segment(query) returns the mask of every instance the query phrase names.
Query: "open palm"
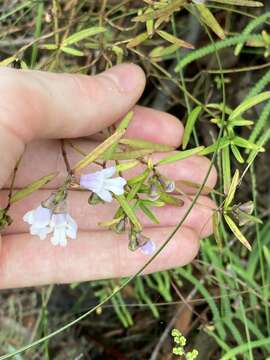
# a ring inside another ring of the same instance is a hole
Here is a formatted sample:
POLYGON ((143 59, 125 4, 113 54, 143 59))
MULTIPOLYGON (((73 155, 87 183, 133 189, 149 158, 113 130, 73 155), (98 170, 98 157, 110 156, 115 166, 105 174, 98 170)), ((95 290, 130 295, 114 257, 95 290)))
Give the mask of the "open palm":
MULTIPOLYGON (((15 188, 20 188, 53 171, 59 171, 59 176, 44 188, 11 207, 10 214, 13 219, 12 225, 3 232, 0 247, 0 287, 3 288, 60 283, 126 276, 134 273, 146 262, 147 257, 139 251, 135 252, 128 251, 126 234, 118 235, 100 228, 97 223, 113 217, 117 204, 111 204, 90 206, 87 202, 88 192, 70 191, 68 199, 70 215, 78 222, 79 230, 77 241, 69 241, 67 248, 55 247, 48 241, 41 241, 36 237, 29 234, 28 225, 21 219, 27 211, 39 205, 41 201, 47 198, 53 189, 61 184, 66 175, 65 165, 61 155, 60 138, 71 138, 73 144, 88 152, 98 144, 98 138, 96 134, 123 117, 129 110, 134 108, 134 117, 125 136, 139 138, 178 147, 181 142, 183 127, 178 119, 168 114, 140 106, 135 106, 145 86, 145 78, 141 68, 131 64, 123 64, 94 77, 7 69, 0 69, 0 85, 1 89, 0 106, 0 171, 1 205, 5 206, 7 200, 9 179, 18 158, 24 154, 16 177, 15 188)), ((146 270, 151 272, 183 265, 189 262, 196 256, 199 246, 199 239, 211 233, 211 209, 214 205, 206 195, 202 195, 181 228, 168 245, 146 270)), ((161 223, 154 226, 141 214, 140 219, 145 228, 144 233, 155 241, 158 246, 162 244, 173 228, 182 218, 190 204, 190 200, 185 197, 183 207, 168 206, 156 209, 155 212, 161 223)), ((160 172, 172 180, 184 180, 200 183, 204 179, 210 164, 208 159, 198 156, 193 157, 168 165, 160 167, 160 172)), ((79 160, 80 156, 74 149, 67 147, 68 157, 71 164, 79 160)), ((216 174, 214 169, 208 178, 207 186, 214 187, 216 179, 216 174)), ((192 195, 195 191, 186 187, 185 191, 192 195)), ((163 156, 156 153, 155 158, 163 156)))

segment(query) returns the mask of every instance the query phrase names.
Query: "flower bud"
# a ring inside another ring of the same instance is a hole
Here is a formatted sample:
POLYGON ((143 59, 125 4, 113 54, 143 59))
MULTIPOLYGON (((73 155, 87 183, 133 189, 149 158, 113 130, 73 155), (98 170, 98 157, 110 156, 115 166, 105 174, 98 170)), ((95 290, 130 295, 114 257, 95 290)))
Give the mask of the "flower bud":
POLYGON ((49 197, 41 202, 41 206, 48 209, 52 209, 51 210, 55 208, 55 204, 54 200, 56 196, 57 192, 55 191, 51 193, 49 197))
POLYGON ((158 182, 159 182, 161 186, 164 191, 169 193, 174 191, 175 189, 175 185, 174 181, 171 180, 164 177, 160 175, 158 175, 158 182))
POLYGON ((101 204, 104 202, 94 193, 93 193, 89 196, 88 201, 89 205, 92 205, 101 204))
POLYGON ((123 233, 125 231, 126 225, 126 221, 127 223, 126 217, 125 217, 119 221, 114 227, 114 229, 116 232, 117 233, 123 233))
POLYGON ((254 209, 254 205, 252 201, 248 201, 248 202, 241 204, 239 207, 240 210, 250 215, 253 213, 254 209))
POLYGON ((128 246, 129 250, 133 251, 137 250, 138 246, 137 239, 137 235, 136 231, 132 230, 131 230, 129 234, 129 244, 128 246))
POLYGON ((53 211, 54 214, 59 214, 66 213, 67 209, 67 204, 66 200, 61 201, 63 202, 58 203, 55 207, 53 211))
POLYGON ((150 185, 149 198, 152 201, 157 201, 159 199, 160 195, 160 193, 158 189, 156 184, 154 183, 153 183, 150 185))

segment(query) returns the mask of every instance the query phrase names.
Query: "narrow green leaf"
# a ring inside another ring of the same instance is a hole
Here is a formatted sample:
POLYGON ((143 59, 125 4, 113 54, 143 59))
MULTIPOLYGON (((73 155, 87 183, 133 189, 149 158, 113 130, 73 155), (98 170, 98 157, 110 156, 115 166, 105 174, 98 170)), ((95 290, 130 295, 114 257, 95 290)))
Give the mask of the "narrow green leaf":
POLYGON ((237 169, 232 179, 225 202, 224 201, 224 205, 225 211, 232 202, 235 194, 235 192, 239 182, 239 170, 237 169))
POLYGON ((250 126, 254 124, 254 122, 253 121, 240 118, 239 119, 231 120, 233 121, 228 121, 229 125, 232 126, 250 126))
POLYGON ((108 228, 119 223, 119 220, 120 222, 122 218, 120 215, 120 217, 112 219, 113 220, 103 221, 98 223, 99 226, 104 227, 108 227, 108 228))
POLYGON ((87 166, 91 163, 95 161, 97 159, 102 156, 103 153, 112 145, 116 142, 124 135, 125 131, 126 130, 117 130, 116 132, 102 143, 95 148, 92 152, 87 155, 81 160, 75 164, 73 171, 77 171, 87 166))
POLYGON ((136 184, 141 182, 141 181, 145 179, 145 171, 140 174, 128 180, 127 181, 128 185, 132 186, 136 184))
POLYGON ((231 142, 233 144, 240 147, 248 149, 260 151, 264 151, 264 149, 255 144, 250 141, 238 136, 235 136, 231 142))
POLYGON ((203 149, 199 154, 204 156, 214 152, 218 149, 219 150, 224 148, 230 145, 231 141, 229 139, 223 138, 218 142, 220 143, 215 143, 203 149))
MULTIPOLYGON (((117 128, 117 130, 126 130, 134 114, 133 111, 131 111, 127 113, 127 114, 119 124, 117 128)), ((119 141, 116 141, 111 147, 104 152, 103 157, 106 160, 111 159, 114 152, 115 152, 119 141)))
POLYGON ((113 48, 111 49, 112 51, 116 56, 117 60, 117 64, 121 64, 123 61, 124 52, 122 48, 118 46, 115 45, 111 47, 113 48))
POLYGON ((221 154, 222 156, 222 165, 223 181, 224 193, 227 194, 231 183, 231 162, 230 149, 228 146, 223 149, 221 154))
POLYGON ((263 3, 258 1, 244 0, 215 0, 215 2, 223 4, 233 5, 242 6, 258 7, 262 7, 263 5, 263 3))
POLYGON ((148 39, 149 36, 147 32, 143 32, 132 39, 127 43, 127 47, 131 48, 137 46, 143 42, 147 39, 148 39))
POLYGON ((181 151, 177 151, 173 154, 158 161, 157 165, 162 165, 172 163, 179 160, 182 160, 196 154, 198 154, 205 148, 202 146, 200 146, 189 150, 181 151))
MULTIPOLYGON (((42 32, 43 19, 44 9, 44 3, 42 2, 40 2, 36 4, 35 24, 34 38, 37 39, 39 38, 42 32)), ((39 42, 35 41, 32 47, 32 52, 31 56, 30 67, 33 69, 35 66, 38 54, 38 43, 39 42)))
POLYGON ((42 44, 39 46, 41 49, 52 50, 57 50, 57 48, 58 48, 56 44, 42 44))
POLYGON ((194 46, 191 44, 181 39, 177 38, 169 33, 166 32, 162 30, 158 30, 156 31, 159 36, 171 43, 178 46, 178 47, 182 47, 192 49, 194 49, 194 46))
POLYGON ((143 201, 139 201, 139 206, 140 208, 144 213, 153 223, 158 224, 160 223, 158 219, 155 215, 143 201))
POLYGON ((137 16, 132 19, 133 22, 143 22, 147 21, 151 19, 157 19, 164 16, 168 17, 171 14, 175 11, 179 10, 183 4, 184 5, 186 2, 186 0, 174 0, 173 2, 168 4, 168 5, 163 7, 162 9, 154 11, 147 13, 145 13, 142 15, 137 16))
MULTIPOLYGON (((260 149, 270 138, 270 128, 268 128, 261 136, 258 140, 257 143, 257 145, 260 149)), ((256 156, 257 156, 258 150, 252 150, 250 154, 247 161, 249 163, 253 162, 256 156)))
MULTIPOLYGON (((153 19, 151 19, 146 22, 146 27, 148 35, 151 38, 153 36, 154 32, 154 23, 153 19)), ((145 13, 151 13, 153 11, 152 8, 148 8, 145 13)))
POLYGON ((106 31, 106 28, 102 27, 92 27, 80 31, 68 37, 64 40, 62 45, 64 46, 68 46, 78 42, 89 37, 102 33, 106 31))
POLYGON ((233 233, 244 246, 250 251, 252 250, 251 246, 248 241, 245 237, 241 232, 237 226, 233 221, 228 215, 224 214, 224 217, 226 222, 233 233))
POLYGON ((125 213, 128 217, 135 227, 137 231, 141 231, 142 229, 141 224, 140 224, 134 211, 127 201, 124 195, 114 195, 116 199, 125 213))
POLYGON ((150 171, 147 167, 141 175, 140 181, 133 185, 130 191, 127 196, 127 201, 131 201, 139 191, 144 182, 147 178, 149 175, 150 171))
POLYGON ((81 51, 70 47, 62 46, 61 45, 60 50, 63 51, 65 53, 70 54, 68 55, 79 56, 84 56, 84 53, 81 51))
POLYGON ((132 160, 130 161, 124 162, 120 164, 116 165, 116 168, 117 172, 123 172, 131 169, 135 167, 140 164, 140 162, 136 160, 132 160))
POLYGON ((267 246, 263 246, 263 250, 264 256, 268 265, 268 268, 270 268, 270 252, 267 246))
MULTIPOLYGON (((144 157, 145 155, 149 155, 153 153, 153 151, 148 149, 142 149, 138 150, 132 151, 114 152, 111 157, 106 159, 107 160, 125 160, 138 159, 144 157)), ((104 158, 102 154, 101 158, 104 158)))
POLYGON ((240 152, 236 146, 232 143, 231 145, 231 149, 237 161, 242 164, 244 163, 244 160, 240 152))
POLYGON ((182 206, 184 203, 185 202, 181 199, 171 195, 170 194, 161 192, 160 195, 159 200, 160 200, 165 203, 168 204, 176 206, 182 206))
POLYGON ((229 117, 229 121, 233 120, 240 116, 246 111, 252 107, 260 103, 269 99, 270 99, 270 91, 267 91, 253 97, 249 98, 244 101, 235 109, 233 111, 229 117))
POLYGON ((124 139, 120 139, 119 143, 124 144, 137 149, 148 149, 153 151, 162 152, 166 152, 173 151, 174 149, 174 147, 168 145, 162 144, 160 144, 144 140, 138 139, 132 139, 122 138, 124 139))
POLYGON ((223 103, 210 103, 206 105, 207 107, 207 108, 219 110, 221 112, 225 112, 225 114, 230 115, 232 113, 232 109, 226 105, 225 104, 225 107, 223 103))
POLYGON ((223 30, 217 21, 214 16, 211 12, 206 6, 205 4, 198 4, 194 5, 196 6, 200 14, 200 17, 203 23, 204 22, 219 38, 223 39, 225 38, 225 34, 223 30))
POLYGON ((39 179, 30 184, 24 188, 14 193, 11 198, 11 204, 12 204, 23 199, 31 194, 41 188, 46 184, 54 179, 58 174, 58 172, 54 172, 39 179))
POLYGON ((178 47, 180 46, 172 44, 174 45, 166 46, 167 47, 161 46, 157 47, 152 50, 149 54, 150 58, 151 58, 156 61, 159 61, 175 52, 180 48, 178 47))
POLYGON ((14 57, 16 56, 13 56, 9 57, 1 61, 0 62, 0 67, 8 66, 9 65, 18 58, 14 57))
POLYGON ((151 207, 162 207, 166 204, 165 203, 159 200, 153 201, 154 200, 142 199, 144 200, 139 200, 141 201, 145 204, 144 205, 151 207))
POLYGON ((201 106, 198 106, 194 108, 189 115, 186 123, 183 137, 183 144, 182 146, 184 150, 186 148, 190 138, 192 132, 194 128, 196 122, 198 118, 202 108, 201 106))

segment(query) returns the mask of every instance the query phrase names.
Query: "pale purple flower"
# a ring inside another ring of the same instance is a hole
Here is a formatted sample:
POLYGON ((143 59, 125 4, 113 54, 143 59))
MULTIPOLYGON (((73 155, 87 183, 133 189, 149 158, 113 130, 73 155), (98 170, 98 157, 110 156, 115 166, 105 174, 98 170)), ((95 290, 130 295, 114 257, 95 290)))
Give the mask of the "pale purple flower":
POLYGON ((77 224, 67 212, 54 214, 52 209, 47 208, 40 205, 35 209, 28 212, 22 217, 24 221, 31 225, 30 228, 30 232, 32 235, 36 235, 42 240, 46 239, 47 235, 53 232, 51 239, 52 245, 57 245, 66 246, 67 242, 67 237, 72 239, 76 239, 77 233, 77 224))
POLYGON ((51 220, 51 225, 53 229, 53 234, 51 238, 51 240, 52 244, 56 246, 56 245, 65 246, 67 245, 67 237, 68 237, 75 240, 77 235, 77 225, 73 218, 68 214, 66 213, 60 213, 58 214, 53 214, 51 220))
POLYGON ((44 240, 47 236, 52 230, 51 225, 50 227, 50 222, 52 214, 52 210, 44 207, 40 205, 35 209, 28 212, 23 216, 23 220, 29 224, 30 225, 30 232, 32 235, 36 235, 40 237, 41 240, 44 240))
POLYGON ((118 177, 112 178, 116 171, 116 167, 110 167, 94 173, 85 174, 81 176, 80 181, 80 186, 89 190, 97 194, 99 198, 106 202, 112 202, 112 193, 116 195, 120 195, 124 194, 124 186, 126 185, 126 181, 123 177, 118 177))
POLYGON ((140 251, 144 254, 149 256, 153 255, 156 249, 156 247, 155 243, 151 240, 149 239, 145 244, 140 247, 140 251))

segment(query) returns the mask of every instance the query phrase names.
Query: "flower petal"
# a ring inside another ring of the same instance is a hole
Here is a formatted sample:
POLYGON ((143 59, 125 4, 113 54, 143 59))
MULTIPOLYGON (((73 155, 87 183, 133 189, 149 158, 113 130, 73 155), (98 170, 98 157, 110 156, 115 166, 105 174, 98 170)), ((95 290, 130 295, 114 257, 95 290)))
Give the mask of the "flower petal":
POLYGON ((150 240, 148 241, 147 241, 144 245, 140 247, 141 252, 146 255, 153 255, 154 251, 155 253, 156 247, 155 243, 151 240, 150 240))
POLYGON ((48 225, 50 221, 52 213, 52 210, 44 207, 40 205, 34 211, 34 224, 35 224, 40 227, 42 227, 48 225))
POLYGON ((115 173, 116 171, 116 167, 112 166, 114 167, 109 167, 102 170, 97 173, 101 173, 103 177, 107 179, 107 178, 111 178, 115 173))
POLYGON ((67 215, 67 220, 68 222, 66 232, 67 236, 71 238, 72 239, 76 239, 77 235, 77 231, 78 227, 77 224, 72 217, 68 214, 67 215))
POLYGON ((111 193, 107 190, 105 189, 103 189, 98 192, 97 193, 97 194, 102 200, 106 202, 110 202, 112 201, 112 197, 111 193))
POLYGON ((52 230, 51 226, 50 228, 49 226, 40 228, 33 225, 33 226, 30 227, 30 234, 33 235, 37 235, 41 240, 45 240, 47 236, 52 230))
POLYGON ((54 232, 52 237, 51 238, 51 242, 54 246, 58 245, 62 246, 66 246, 67 245, 66 232, 65 226, 57 226, 54 228, 54 232))
POLYGON ((30 210, 32 211, 28 211, 23 217, 23 220, 29 224, 32 225, 34 222, 34 210, 30 210))
POLYGON ((94 192, 100 189, 102 186, 104 179, 104 178, 100 172, 96 172, 98 173, 91 173, 83 175, 80 178, 80 186, 94 192))
POLYGON ((67 222, 67 214, 65 213, 60 213, 58 214, 53 214, 51 221, 52 226, 56 227, 59 226, 65 226, 65 225, 67 222))
POLYGON ((117 178, 109 179, 105 180, 104 188, 112 192, 117 195, 122 195, 124 192, 124 186, 126 185, 126 181, 124 178, 120 177, 115 177, 117 178))

